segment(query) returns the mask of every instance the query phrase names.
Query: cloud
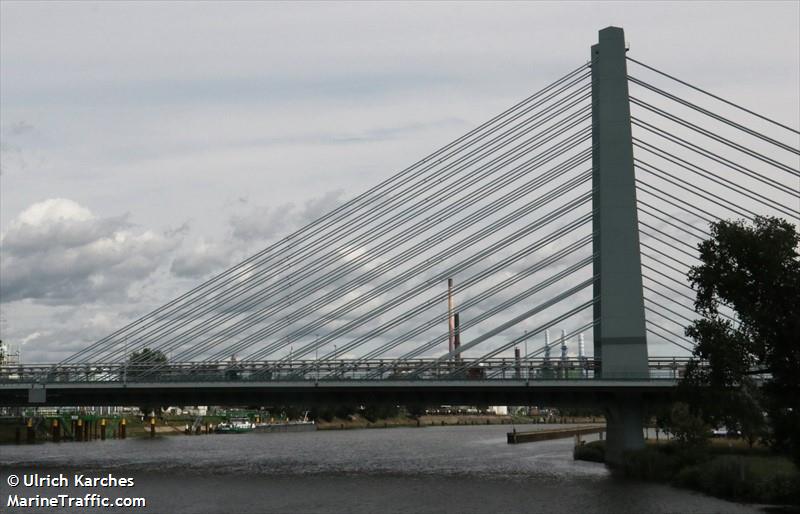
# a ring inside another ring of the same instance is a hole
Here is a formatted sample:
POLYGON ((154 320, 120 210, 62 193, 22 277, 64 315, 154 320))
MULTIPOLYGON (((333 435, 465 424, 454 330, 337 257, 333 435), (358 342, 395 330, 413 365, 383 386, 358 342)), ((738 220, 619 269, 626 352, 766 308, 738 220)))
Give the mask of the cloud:
POLYGON ((173 274, 181 278, 198 278, 203 277, 211 273, 220 272, 229 264, 230 254, 221 246, 202 241, 190 249, 181 251, 175 258, 172 263, 170 270, 173 274))
POLYGON ((136 231, 124 217, 98 218, 87 208, 70 199, 56 198, 42 201, 29 206, 14 219, 0 238, 2 245, 2 280, 0 284, 3 303, 25 300, 55 304, 87 303, 104 299, 124 297, 130 285, 151 275, 164 261, 165 255, 176 247, 177 241, 148 230, 136 231))
MULTIPOLYGON (((340 204, 344 190, 334 190, 306 201, 300 209, 293 203, 288 203, 274 207, 259 205, 249 206, 245 212, 232 215, 229 220, 233 239, 241 241, 268 241, 280 234, 289 233, 309 223, 332 210, 340 204)), ((243 201, 242 205, 247 205, 248 201, 243 201)))

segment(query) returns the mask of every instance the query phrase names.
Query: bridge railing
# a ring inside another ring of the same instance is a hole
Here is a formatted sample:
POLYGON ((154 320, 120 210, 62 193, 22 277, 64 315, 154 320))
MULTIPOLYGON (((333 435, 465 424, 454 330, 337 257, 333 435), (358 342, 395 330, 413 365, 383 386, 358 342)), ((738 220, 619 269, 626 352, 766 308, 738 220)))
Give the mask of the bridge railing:
MULTIPOLYGON (((389 380, 516 380, 537 381, 560 380, 593 380, 599 378, 599 362, 592 359, 530 359, 496 358, 473 364, 468 361, 439 361, 432 359, 415 359, 401 360, 381 359, 368 361, 343 359, 218 362, 179 362, 160 364, 156 370, 154 364, 96 363, 73 365, 0 366, 0 383, 104 383, 215 382, 389 380)), ((614 375, 614 380, 674 380, 682 377, 688 358, 650 358, 648 377, 614 375)))

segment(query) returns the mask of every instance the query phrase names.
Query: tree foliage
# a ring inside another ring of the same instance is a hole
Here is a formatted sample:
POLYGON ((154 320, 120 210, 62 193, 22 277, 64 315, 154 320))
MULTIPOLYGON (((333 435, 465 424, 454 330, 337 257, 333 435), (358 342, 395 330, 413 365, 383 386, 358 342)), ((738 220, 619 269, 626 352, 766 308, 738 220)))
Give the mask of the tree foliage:
MULTIPOLYGON (((135 380, 138 378, 143 378, 152 370, 156 367, 167 362, 167 358, 165 354, 159 350, 152 350, 148 348, 144 348, 139 351, 133 352, 130 356, 127 363, 126 370, 127 379, 135 380)), ((159 406, 147 404, 139 407, 143 415, 147 416, 154 412, 156 416, 160 416, 162 412, 168 406, 159 406)))
POLYGON ((771 217, 757 217, 751 224, 740 221, 721 221, 711 225, 711 238, 699 244, 701 264, 691 268, 688 276, 696 292, 695 310, 703 317, 687 328, 687 334, 697 342, 693 361, 687 371, 684 388, 695 394, 701 386, 704 393, 687 395, 695 406, 703 410, 706 417, 754 434, 763 428, 763 410, 767 409, 772 427, 772 441, 776 447, 789 451, 796 462, 800 462, 800 381, 797 374, 800 368, 800 236, 791 222, 771 217), (755 370, 770 376, 759 392, 750 379, 755 370))

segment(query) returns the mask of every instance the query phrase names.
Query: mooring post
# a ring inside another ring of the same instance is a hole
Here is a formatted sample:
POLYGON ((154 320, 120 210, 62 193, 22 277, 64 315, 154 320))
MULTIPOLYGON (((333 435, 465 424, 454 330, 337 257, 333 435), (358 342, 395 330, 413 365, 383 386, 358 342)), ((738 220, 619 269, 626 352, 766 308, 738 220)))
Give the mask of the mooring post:
MULTIPOLYGON (((594 296, 597 300, 594 306, 594 356, 598 363, 596 379, 648 379, 648 365, 637 212, 624 33, 620 27, 607 27, 599 31, 599 42, 591 48, 593 119, 593 203, 594 296)), ((610 397, 607 406, 608 433, 606 455, 609 462, 619 464, 623 450, 643 448, 641 396, 632 395, 610 397)))
POLYGON ((35 429, 33 423, 33 418, 28 418, 26 424, 26 443, 31 444, 35 442, 35 429))

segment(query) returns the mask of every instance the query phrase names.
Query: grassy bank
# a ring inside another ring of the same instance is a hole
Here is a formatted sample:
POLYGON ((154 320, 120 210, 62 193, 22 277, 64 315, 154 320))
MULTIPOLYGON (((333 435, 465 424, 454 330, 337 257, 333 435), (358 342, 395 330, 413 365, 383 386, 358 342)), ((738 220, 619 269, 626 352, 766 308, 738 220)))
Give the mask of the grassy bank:
MULTIPOLYGON (((701 448, 686 448, 672 442, 664 444, 649 444, 642 450, 627 452, 624 457, 625 461, 618 471, 629 477, 669 483, 676 486, 689 488, 714 496, 735 501, 770 504, 800 505, 800 471, 787 457, 772 454, 765 448, 748 448, 744 445, 714 444, 701 448)), ((594 441, 575 448, 574 459, 603 463, 605 451, 604 441, 594 441)))

